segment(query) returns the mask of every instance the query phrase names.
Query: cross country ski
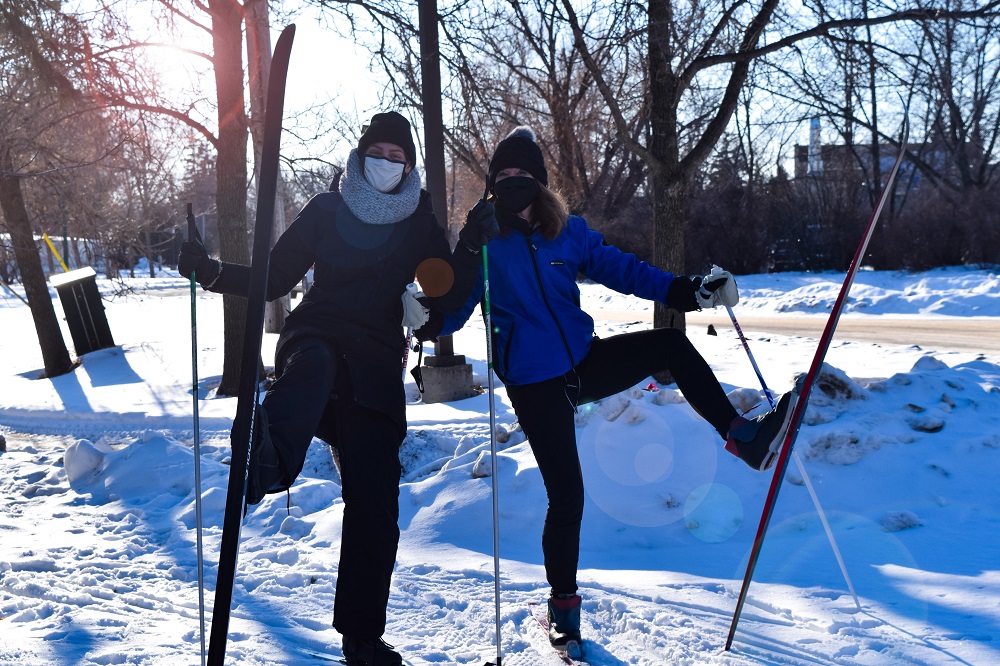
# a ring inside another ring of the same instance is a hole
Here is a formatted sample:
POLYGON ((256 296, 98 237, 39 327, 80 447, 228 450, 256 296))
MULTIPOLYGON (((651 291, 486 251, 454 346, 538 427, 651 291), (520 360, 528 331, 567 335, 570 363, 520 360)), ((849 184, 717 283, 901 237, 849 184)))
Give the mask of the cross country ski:
POLYGON ((231 433, 232 456, 220 552, 208 658, 209 666, 224 665, 233 589, 242 521, 245 508, 249 459, 251 454, 251 440, 259 391, 258 364, 262 340, 271 234, 276 196, 285 84, 295 27, 289 24, 281 33, 276 43, 272 59, 266 97, 264 137, 260 172, 244 339, 240 369, 237 409, 231 433))
POLYGON ((794 391, 798 397, 792 409, 788 428, 781 446, 745 574, 724 650, 730 650, 752 578, 761 550, 793 447, 803 419, 812 387, 821 369, 841 315, 847 302, 847 297, 861 264, 885 203, 893 190, 893 183, 905 156, 910 122, 905 118, 897 156, 850 265, 819 342, 818 347, 808 372, 797 380, 794 391))

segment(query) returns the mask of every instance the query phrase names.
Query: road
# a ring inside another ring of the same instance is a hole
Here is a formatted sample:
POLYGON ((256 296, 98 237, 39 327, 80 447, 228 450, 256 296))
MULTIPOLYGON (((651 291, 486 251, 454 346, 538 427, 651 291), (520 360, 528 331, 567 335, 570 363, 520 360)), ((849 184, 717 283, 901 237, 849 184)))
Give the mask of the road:
MULTIPOLYGON (((926 318, 918 316, 858 316, 844 315, 839 322, 835 339, 889 344, 916 345, 928 350, 949 351, 961 351, 994 355, 1000 354, 1000 318, 926 318)), ((746 334, 770 333, 791 336, 819 337, 828 319, 823 315, 759 315, 738 313, 738 321, 746 334)), ((688 326, 705 326, 712 324, 721 331, 732 327, 724 308, 719 310, 688 313, 687 318, 688 326)), ((599 321, 619 322, 638 321, 652 322, 652 311, 638 312, 603 310, 590 310, 589 314, 599 321)))

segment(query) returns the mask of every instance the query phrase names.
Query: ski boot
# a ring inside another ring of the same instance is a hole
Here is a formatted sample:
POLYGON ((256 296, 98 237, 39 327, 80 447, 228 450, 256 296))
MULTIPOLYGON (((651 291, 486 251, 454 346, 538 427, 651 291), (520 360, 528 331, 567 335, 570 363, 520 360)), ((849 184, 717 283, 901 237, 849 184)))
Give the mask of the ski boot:
POLYGON ((343 650, 345 665, 350 666, 401 666, 403 662, 400 654, 394 650, 394 646, 388 644, 380 638, 367 639, 354 636, 344 635, 343 640, 343 650))
POLYGON ((560 594, 551 596, 548 601, 549 640, 553 648, 573 659, 582 659, 582 641, 580 631, 580 623, 581 597, 577 595, 560 594))
POLYGON ((725 449, 740 458, 748 465, 757 470, 763 471, 773 467, 788 429, 790 418, 798 398, 798 391, 791 391, 782 396, 775 408, 768 412, 751 420, 738 416, 730 426, 725 449))

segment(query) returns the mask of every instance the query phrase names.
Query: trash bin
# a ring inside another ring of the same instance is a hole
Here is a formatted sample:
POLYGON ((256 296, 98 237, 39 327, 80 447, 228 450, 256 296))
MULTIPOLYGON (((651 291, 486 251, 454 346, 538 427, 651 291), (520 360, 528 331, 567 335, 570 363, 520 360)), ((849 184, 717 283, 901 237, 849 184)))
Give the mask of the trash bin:
POLYGON ((96 285, 96 273, 90 266, 50 277, 49 282, 56 290, 62 304, 66 319, 73 341, 77 356, 81 356, 92 351, 115 346, 105 313, 105 309, 96 285))

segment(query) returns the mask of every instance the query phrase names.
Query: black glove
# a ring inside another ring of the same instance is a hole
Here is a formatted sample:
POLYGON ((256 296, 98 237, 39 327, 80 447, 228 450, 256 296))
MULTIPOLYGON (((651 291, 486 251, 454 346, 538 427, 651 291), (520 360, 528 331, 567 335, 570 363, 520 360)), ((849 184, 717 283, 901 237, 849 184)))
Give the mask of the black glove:
POLYGON ((184 241, 181 246, 181 250, 178 260, 178 272, 185 277, 189 277, 194 271, 196 281, 203 285, 211 285, 217 278, 221 269, 221 262, 213 259, 209 256, 203 244, 197 241, 184 241))
POLYGON ((444 322, 444 317, 441 312, 432 307, 428 298, 425 297, 416 299, 428 309, 428 319, 424 325, 414 330, 413 335, 421 342, 429 341, 436 342, 438 336, 443 328, 444 322))
POLYGON ((701 309, 698 303, 697 296, 698 289, 701 287, 702 277, 689 277, 681 275, 675 275, 668 289, 665 300, 665 304, 669 307, 684 312, 689 312, 701 309))
POLYGON ((459 234, 459 239, 472 254, 479 254, 481 247, 485 245, 499 234, 499 226, 493 204, 482 198, 468 213, 466 222, 459 234))

